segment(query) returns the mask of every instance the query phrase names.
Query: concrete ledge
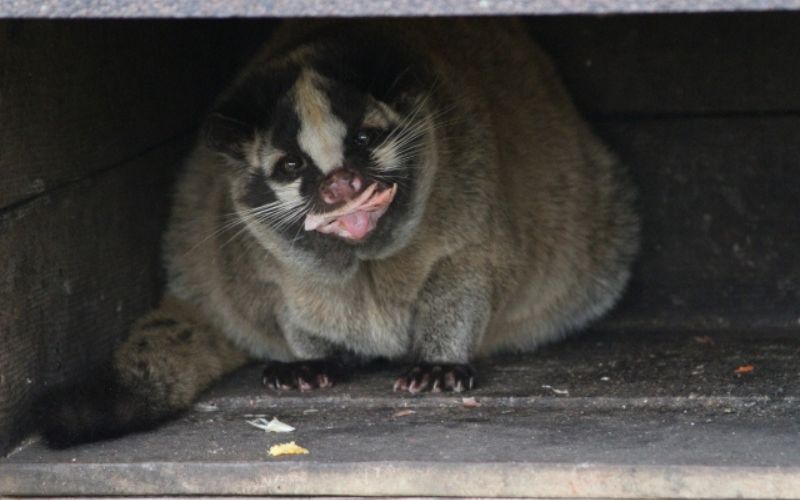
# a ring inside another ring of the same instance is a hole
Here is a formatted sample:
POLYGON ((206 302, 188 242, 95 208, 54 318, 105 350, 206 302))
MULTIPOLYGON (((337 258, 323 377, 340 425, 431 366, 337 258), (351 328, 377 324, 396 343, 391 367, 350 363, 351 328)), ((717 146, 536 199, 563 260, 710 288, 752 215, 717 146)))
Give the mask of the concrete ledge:
POLYGON ((134 0, 6 0, 0 3, 0 17, 47 17, 51 18, 140 17, 184 18, 189 17, 282 17, 311 16, 315 17, 340 16, 434 16, 536 14, 694 12, 714 12, 780 10, 800 9, 800 0, 538 0, 332 0, 328 1, 306 0, 204 0, 160 0, 143 2, 134 0))
POLYGON ((460 394, 396 394, 390 385, 400 366, 379 366, 353 373, 351 378, 328 390, 305 393, 275 393, 260 386, 260 366, 248 366, 209 392, 188 414, 154 431, 59 451, 48 450, 34 437, 0 461, 0 496, 155 495, 446 496, 560 498, 800 498, 800 373, 797 368, 800 337, 794 331, 760 335, 617 334, 589 334, 544 348, 531 355, 491 360, 478 364, 480 386, 469 394, 476 402, 467 405, 460 394), (275 417, 297 428, 292 434, 267 434, 245 423, 255 417, 275 417), (269 446, 293 440, 310 451, 309 455, 274 458, 268 455, 269 446), (737 367, 752 363, 753 369, 737 374, 737 367))
POLYGON ((612 466, 595 464, 387 462, 376 463, 306 464, 291 462, 267 464, 250 462, 195 463, 148 462, 132 464, 58 464, 47 467, 28 465, 5 467, 0 478, 3 493, 14 495, 50 495, 54 492, 34 485, 64 485, 57 495, 123 495, 135 490, 137 495, 184 494, 227 495, 463 496, 468 497, 593 498, 796 498, 800 489, 800 468, 759 468, 680 466, 612 466))

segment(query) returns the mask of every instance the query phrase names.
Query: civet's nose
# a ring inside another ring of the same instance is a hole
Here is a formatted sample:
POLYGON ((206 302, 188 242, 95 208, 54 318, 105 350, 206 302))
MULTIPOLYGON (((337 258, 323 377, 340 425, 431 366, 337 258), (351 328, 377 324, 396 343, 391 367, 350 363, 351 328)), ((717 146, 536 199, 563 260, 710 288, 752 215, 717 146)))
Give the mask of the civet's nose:
POLYGON ((364 180, 357 172, 344 168, 340 168, 330 173, 323 181, 320 187, 320 193, 324 202, 328 204, 334 204, 351 200, 359 194, 364 188, 364 180))

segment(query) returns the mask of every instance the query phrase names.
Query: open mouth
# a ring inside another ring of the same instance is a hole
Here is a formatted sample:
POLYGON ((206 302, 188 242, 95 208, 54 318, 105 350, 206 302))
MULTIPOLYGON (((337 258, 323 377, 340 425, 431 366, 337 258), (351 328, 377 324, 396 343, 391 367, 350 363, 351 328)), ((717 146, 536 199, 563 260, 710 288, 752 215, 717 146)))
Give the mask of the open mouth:
POLYGON ((373 182, 364 189, 359 195, 342 206, 332 211, 324 213, 317 213, 311 212, 306 216, 304 225, 305 231, 317 231, 324 234, 332 234, 345 239, 357 241, 362 240, 375 229, 378 221, 388 208, 395 196, 398 186, 394 184, 390 187, 378 182, 373 182))

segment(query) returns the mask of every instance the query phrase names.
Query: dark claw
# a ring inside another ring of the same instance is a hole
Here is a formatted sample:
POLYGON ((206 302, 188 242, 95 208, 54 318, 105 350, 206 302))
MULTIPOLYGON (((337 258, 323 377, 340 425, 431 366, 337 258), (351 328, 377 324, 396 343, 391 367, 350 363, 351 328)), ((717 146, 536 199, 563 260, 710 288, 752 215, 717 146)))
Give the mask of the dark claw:
POLYGON ((326 360, 311 360, 287 363, 279 362, 271 362, 267 364, 262 373, 262 384, 268 388, 282 391, 289 390, 298 390, 304 392, 320 388, 327 388, 333 386, 340 368, 336 364, 326 360))
POLYGON ((417 393, 428 389, 432 392, 438 392, 447 391, 460 392, 473 389, 475 385, 475 371, 469 364, 433 364, 421 363, 410 368, 396 380, 393 387, 394 391, 408 391, 412 393, 417 393))

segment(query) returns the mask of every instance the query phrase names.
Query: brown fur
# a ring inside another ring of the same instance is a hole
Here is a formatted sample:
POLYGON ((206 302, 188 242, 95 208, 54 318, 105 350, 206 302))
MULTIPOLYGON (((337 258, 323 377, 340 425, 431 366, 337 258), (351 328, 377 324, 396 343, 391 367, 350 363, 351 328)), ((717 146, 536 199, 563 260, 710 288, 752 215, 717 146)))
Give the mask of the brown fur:
MULTIPOLYGON (((343 347, 362 355, 436 363, 462 363, 503 350, 529 350, 586 324, 610 308, 624 288, 637 247, 638 221, 632 210, 633 193, 616 159, 601 145, 578 116, 550 64, 529 39, 521 24, 511 20, 417 20, 409 21, 370 21, 414 50, 427 54, 437 83, 424 113, 435 126, 428 132, 411 213, 383 249, 333 268, 264 227, 249 226, 221 232, 222 217, 234 213, 244 187, 236 169, 202 144, 194 152, 179 183, 171 223, 165 239, 165 260, 170 277, 163 307, 138 323, 128 341, 115 356, 116 368, 129 383, 152 385, 174 410, 187 407, 199 391, 249 357, 266 360, 319 359, 330 355, 334 347, 343 347), (175 319, 175 326, 149 330, 147 322, 175 319), (185 328, 194 332, 189 342, 179 340, 185 328), (143 341, 153 348, 139 349, 143 341)), ((248 71, 256 71, 268 60, 286 56, 282 51, 326 23, 286 23, 248 71)), ((313 48, 291 53, 289 59, 303 61, 313 48)), ((307 102, 307 114, 321 121, 313 102, 307 102)))
MULTIPOLYGON (((518 23, 510 21, 421 21, 388 23, 386 27, 433 53, 440 85, 459 106, 446 115, 455 124, 436 131, 436 174, 420 225, 406 246, 387 258, 362 262, 345 279, 326 281, 295 271, 265 250, 287 251, 278 241, 266 245, 249 232, 234 238, 227 232, 203 241, 217 230, 221 215, 233 212, 229 185, 221 179, 217 159, 201 148, 190 162, 179 188, 172 223, 167 236, 166 258, 170 271, 169 295, 197 305, 223 334, 256 358, 286 360, 320 355, 299 345, 288 345, 274 318, 286 315, 364 353, 403 359, 411 352, 412 338, 382 332, 409 330, 412 310, 435 269, 441 266, 455 283, 467 274, 491 288, 491 309, 485 333, 468 352, 450 353, 442 346, 442 360, 463 361, 504 349, 530 349, 584 324, 611 307, 628 278, 628 265, 637 248, 637 220, 631 209, 633 194, 616 161, 592 135, 576 113, 548 61, 529 40, 518 23)), ((287 28, 266 51, 296 31, 287 28)))

